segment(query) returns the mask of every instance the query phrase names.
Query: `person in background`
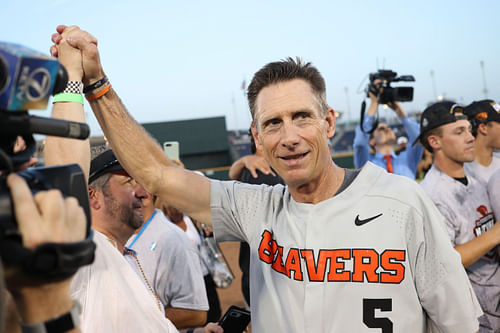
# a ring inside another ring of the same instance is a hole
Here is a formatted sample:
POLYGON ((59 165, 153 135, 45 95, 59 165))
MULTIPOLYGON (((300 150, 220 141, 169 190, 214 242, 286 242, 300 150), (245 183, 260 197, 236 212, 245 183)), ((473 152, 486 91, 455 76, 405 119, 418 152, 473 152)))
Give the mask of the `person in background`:
POLYGON ((445 225, 450 239, 455 249, 460 255, 464 266, 485 315, 480 318, 480 332, 497 333, 500 329, 500 265, 497 248, 500 241, 500 223, 496 222, 485 185, 469 175, 464 167, 464 163, 474 161, 474 138, 471 132, 471 124, 463 113, 463 108, 451 102, 442 102, 433 104, 424 110, 421 120, 421 132, 419 139, 423 146, 434 154, 434 160, 433 165, 420 184, 424 190, 431 198, 445 219, 445 225))
POLYGON ((154 208, 154 196, 150 194, 142 200, 142 209, 144 217, 144 224, 128 240, 126 246, 136 252, 144 273, 150 282, 153 289, 160 299, 165 308, 165 314, 175 325, 179 329, 202 326, 205 324, 209 307, 205 290, 198 252, 194 245, 190 241, 184 232, 170 223, 161 210, 154 208))
MULTIPOLYGON (((456 251, 452 247, 441 224, 442 218, 437 209, 413 180, 390 174, 371 163, 357 171, 340 168, 332 161, 328 141, 335 133, 335 112, 326 102, 326 86, 323 77, 312 64, 289 58, 267 64, 254 75, 247 94, 253 121, 252 134, 273 168, 285 181, 286 185, 265 186, 209 179, 178 167, 163 153, 162 149, 130 115, 111 86, 107 84, 97 96, 90 95, 90 105, 111 145, 125 168, 152 193, 203 223, 213 225, 217 241, 248 241, 251 249, 251 293, 252 327, 257 331, 355 332, 375 328, 403 331, 426 332, 428 327, 445 332, 476 332, 481 311, 456 251)), ((103 72, 96 46, 83 30, 76 28, 69 33, 68 42, 81 52, 86 75, 93 77, 103 72)), ((60 26, 57 31, 64 34, 66 27, 60 26)))
MULTIPOLYGON (((371 130, 375 123, 375 116, 379 107, 378 98, 374 93, 370 91, 369 95, 371 103, 367 110, 362 124, 358 124, 355 130, 355 135, 353 144, 354 154, 354 164, 355 168, 360 168, 368 161, 387 170, 387 172, 405 176, 411 179, 415 179, 417 166, 422 157, 423 149, 421 146, 410 146, 398 154, 395 151, 396 137, 392 129, 386 123, 379 123, 371 130), (374 150, 375 154, 370 154, 370 147, 374 150)), ((401 120, 408 136, 408 141, 412 142, 418 137, 419 131, 419 126, 417 122, 407 115, 400 103, 395 101, 387 104, 396 114, 401 120)), ((374 85, 378 86, 381 82, 376 80, 374 85)))
POLYGON ((472 132, 475 137, 475 157, 473 161, 463 164, 469 175, 475 177, 487 186, 490 177, 496 170, 500 169, 500 157, 493 154, 495 150, 500 149, 500 105, 492 100, 476 101, 465 107, 464 111, 472 125, 472 132))

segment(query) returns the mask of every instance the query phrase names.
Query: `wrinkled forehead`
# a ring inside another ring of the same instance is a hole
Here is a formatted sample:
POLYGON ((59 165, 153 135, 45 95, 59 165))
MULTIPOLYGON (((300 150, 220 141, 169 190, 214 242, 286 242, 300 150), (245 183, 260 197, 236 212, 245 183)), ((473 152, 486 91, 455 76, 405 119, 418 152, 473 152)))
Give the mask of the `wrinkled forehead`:
POLYGON ((300 79, 292 79, 294 80, 280 82, 271 84, 262 89, 257 96, 254 121, 258 123, 264 118, 272 117, 283 112, 294 112, 302 110, 320 111, 320 104, 318 99, 315 95, 310 84, 304 80, 300 79))

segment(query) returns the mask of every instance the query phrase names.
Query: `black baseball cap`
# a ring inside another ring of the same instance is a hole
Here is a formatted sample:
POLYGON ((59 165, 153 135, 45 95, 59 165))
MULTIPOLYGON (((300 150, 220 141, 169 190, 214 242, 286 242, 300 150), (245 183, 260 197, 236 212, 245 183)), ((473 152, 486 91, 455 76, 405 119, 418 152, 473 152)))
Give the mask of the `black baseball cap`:
POLYGON ((485 100, 475 101, 470 104, 464 108, 464 112, 469 118, 471 120, 475 119, 477 121, 481 123, 486 123, 491 121, 495 121, 500 122, 500 105, 496 102, 492 100, 486 99, 485 100))
POLYGON ((91 162, 90 172, 89 179, 89 183, 91 183, 98 178, 106 173, 110 173, 124 170, 111 149, 110 149, 103 152, 94 158, 91 162))
POLYGON ((422 138, 426 132, 446 124, 455 122, 455 121, 463 119, 469 119, 464 114, 464 108, 456 103, 448 101, 443 101, 431 105, 424 110, 421 116, 420 123, 420 134, 414 142, 413 145, 420 141, 421 142, 422 138), (458 115, 455 113, 459 113, 458 115))

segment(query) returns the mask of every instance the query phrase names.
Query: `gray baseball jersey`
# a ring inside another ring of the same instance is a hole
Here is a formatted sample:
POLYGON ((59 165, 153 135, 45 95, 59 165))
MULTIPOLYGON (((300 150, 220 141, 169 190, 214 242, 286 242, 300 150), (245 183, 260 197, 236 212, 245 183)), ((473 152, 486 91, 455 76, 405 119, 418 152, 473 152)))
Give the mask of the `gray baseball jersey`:
MULTIPOLYGON (((151 218, 146 222, 138 233, 130 238, 126 246, 130 248, 136 252, 145 274, 164 306, 196 310, 208 310, 208 303, 203 276, 201 272, 200 259, 194 244, 188 239, 183 230, 167 220, 162 211, 157 209, 151 218)), ((127 258, 134 267, 138 267, 134 259, 127 255, 127 258)))
POLYGON ((474 177, 481 182, 486 185, 488 182, 490 177, 496 170, 500 169, 500 157, 493 155, 492 157, 492 161, 489 166, 485 167, 475 161, 464 163, 465 170, 466 170, 468 175, 474 177))
MULTIPOLYGON (((492 228, 495 222, 486 188, 481 182, 472 177, 468 176, 468 184, 466 185, 445 174, 433 165, 426 175, 421 184, 425 192, 429 195, 445 218, 445 222, 449 237, 454 245, 464 244, 492 228)), ((498 332, 500 328, 500 267, 497 249, 493 249, 466 269, 468 275, 486 317, 480 317, 481 331, 490 332, 498 332)))
POLYGON ((252 328, 255 332, 425 332, 428 326, 438 327, 441 332, 475 332, 478 327, 477 318, 481 312, 457 253, 451 246, 445 231, 442 216, 416 183, 404 177, 392 175, 368 162, 351 184, 344 191, 315 205, 296 202, 284 186, 249 185, 236 182, 211 181, 211 209, 215 235, 218 241, 235 240, 248 242, 251 249, 250 277, 252 328))
POLYGON ((490 201, 495 217, 496 221, 500 220, 500 170, 499 168, 490 178, 488 184, 488 192, 490 201))

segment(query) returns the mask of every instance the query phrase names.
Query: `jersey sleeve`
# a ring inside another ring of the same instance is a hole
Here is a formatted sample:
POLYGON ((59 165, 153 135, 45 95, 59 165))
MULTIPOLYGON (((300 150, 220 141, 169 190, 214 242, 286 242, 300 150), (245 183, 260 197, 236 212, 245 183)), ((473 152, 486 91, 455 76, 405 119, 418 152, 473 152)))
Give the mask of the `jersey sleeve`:
POLYGON ((171 307, 195 310, 208 310, 208 302, 205 289, 204 280, 201 270, 199 255, 195 246, 187 237, 180 228, 178 233, 172 231, 165 242, 169 246, 163 246, 162 251, 161 260, 164 264, 158 266, 158 276, 155 280, 157 284, 156 288, 161 294, 159 296, 166 307, 171 307))
POLYGON ((210 202, 214 234, 217 241, 243 241, 250 242, 251 238, 256 236, 254 231, 258 230, 262 224, 270 223, 272 219, 267 217, 272 215, 281 197, 278 193, 283 191, 284 187, 281 185, 270 186, 264 185, 253 185, 232 181, 223 181, 211 180, 210 202))
POLYGON ((415 238, 420 240, 416 249, 412 251, 410 260, 414 261, 415 283, 421 303, 431 321, 431 327, 435 327, 437 332, 462 333, 476 332, 479 326, 478 317, 482 315, 482 312, 467 275, 462 265, 460 255, 453 248, 449 240, 444 227, 444 218, 422 191, 421 196, 423 210, 414 214, 415 238))

